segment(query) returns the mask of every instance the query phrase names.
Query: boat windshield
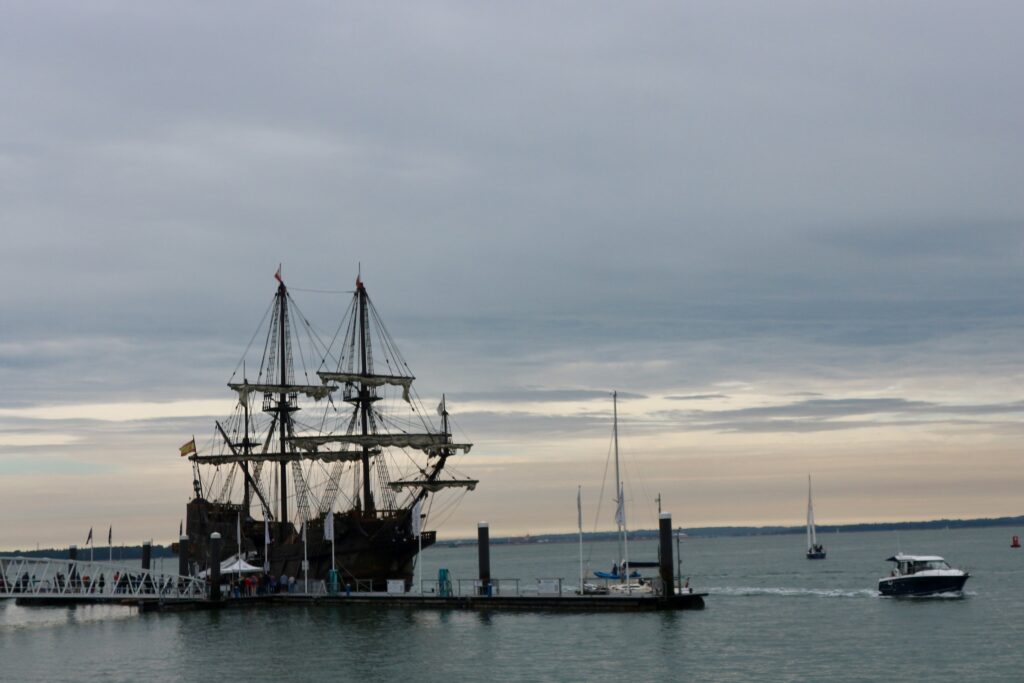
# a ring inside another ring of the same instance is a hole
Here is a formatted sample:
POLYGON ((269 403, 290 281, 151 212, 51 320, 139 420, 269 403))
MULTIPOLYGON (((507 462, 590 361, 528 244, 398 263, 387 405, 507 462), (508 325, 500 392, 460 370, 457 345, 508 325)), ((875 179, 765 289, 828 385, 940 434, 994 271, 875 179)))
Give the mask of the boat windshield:
POLYGON ((909 573, 913 573, 930 570, 943 570, 950 569, 950 566, 945 561, 937 560, 930 560, 928 561, 919 561, 910 563, 909 573))

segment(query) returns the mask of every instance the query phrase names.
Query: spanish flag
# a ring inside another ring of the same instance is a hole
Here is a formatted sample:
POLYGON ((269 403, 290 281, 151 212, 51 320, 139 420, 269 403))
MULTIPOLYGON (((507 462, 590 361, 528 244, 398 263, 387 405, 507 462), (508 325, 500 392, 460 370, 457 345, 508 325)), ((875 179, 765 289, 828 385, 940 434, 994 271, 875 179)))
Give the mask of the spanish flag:
POLYGON ((190 441, 184 444, 179 448, 181 457, 184 457, 190 454, 197 452, 194 437, 190 441))

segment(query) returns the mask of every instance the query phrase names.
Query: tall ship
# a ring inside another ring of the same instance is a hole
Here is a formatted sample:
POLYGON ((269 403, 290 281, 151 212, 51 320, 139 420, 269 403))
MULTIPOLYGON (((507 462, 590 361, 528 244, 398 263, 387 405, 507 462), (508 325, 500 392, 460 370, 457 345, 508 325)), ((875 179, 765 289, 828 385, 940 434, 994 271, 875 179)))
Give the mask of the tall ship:
POLYGON ((375 308, 360 275, 340 324, 333 332, 320 332, 306 318, 292 298, 278 268, 275 296, 227 385, 238 397, 233 415, 215 423, 213 437, 197 451, 195 439, 181 449, 193 466, 193 498, 188 504, 183 534, 187 534, 189 562, 198 569, 237 556, 275 576, 303 577, 304 565, 310 580, 326 580, 333 568, 340 582, 358 590, 385 590, 389 580, 401 579, 411 588, 416 555, 436 541, 436 532, 425 528, 431 516, 445 516, 478 481, 457 474, 451 464, 456 455, 469 452, 472 444, 454 442, 444 396, 435 410, 425 408, 415 392, 413 375, 375 308), (211 559, 209 538, 216 531, 222 536, 221 557, 211 559), (458 495, 434 495, 453 488, 458 495), (249 354, 259 363, 247 364, 249 354))

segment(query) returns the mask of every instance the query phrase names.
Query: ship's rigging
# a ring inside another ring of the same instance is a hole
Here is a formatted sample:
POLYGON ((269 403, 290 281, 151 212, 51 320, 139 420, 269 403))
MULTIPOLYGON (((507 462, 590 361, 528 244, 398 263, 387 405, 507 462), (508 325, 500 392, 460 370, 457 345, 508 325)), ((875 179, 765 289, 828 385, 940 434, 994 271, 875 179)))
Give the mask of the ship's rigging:
POLYGON ((277 524, 283 535, 339 509, 364 520, 406 519, 416 504, 435 492, 450 488, 472 489, 478 482, 455 473, 448 459, 459 451, 468 452, 471 444, 453 442, 448 413, 443 398, 437 410, 441 423, 438 427, 416 393, 413 374, 375 308, 360 277, 335 335, 327 343, 302 312, 279 276, 274 300, 254 338, 264 341, 258 364, 250 365, 244 356, 227 384, 238 396, 235 412, 222 423, 217 421, 210 445, 189 458, 197 464, 214 468, 201 492, 215 504, 231 505, 230 501, 241 499, 239 510, 246 520, 262 517, 277 524), (246 368, 259 367, 254 378, 249 376, 246 368))

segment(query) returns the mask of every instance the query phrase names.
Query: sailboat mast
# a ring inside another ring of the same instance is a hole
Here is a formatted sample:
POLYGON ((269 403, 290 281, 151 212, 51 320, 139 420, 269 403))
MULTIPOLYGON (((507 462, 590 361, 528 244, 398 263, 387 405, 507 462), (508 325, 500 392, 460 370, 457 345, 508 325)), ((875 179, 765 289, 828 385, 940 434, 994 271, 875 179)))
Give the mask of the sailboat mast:
POLYGON ((579 552, 579 594, 584 596, 584 579, 583 556, 583 537, 582 516, 581 485, 578 485, 577 501, 578 515, 579 552))
MULTIPOLYGON (((358 300, 360 335, 360 373, 364 376, 369 376, 368 355, 368 328, 366 294, 361 278, 357 275, 356 292, 358 300)), ((373 513, 375 509, 371 488, 370 463, 370 447, 365 444, 362 448, 362 482, 364 509, 367 513, 373 513)), ((365 382, 360 385, 359 398, 359 408, 361 415, 361 432, 364 436, 369 434, 369 413, 371 400, 368 386, 365 382)))
POLYGON ((807 541, 809 549, 813 549, 816 543, 816 535, 814 527, 814 522, 812 501, 811 476, 808 474, 808 497, 807 520, 807 541))
POLYGON ((623 494, 620 476, 619 451, 619 446, 617 420, 617 391, 613 391, 613 435, 615 467, 616 497, 616 521, 619 534, 619 560, 620 562, 624 559, 625 529, 625 516, 623 494))
MULTIPOLYGON (((279 335, 280 379, 282 390, 279 396, 278 413, 280 448, 282 453, 286 453, 289 421, 288 415, 289 409, 286 386, 288 381, 287 372, 286 337, 287 313, 287 291, 284 284, 281 280, 278 288, 279 308, 279 335)), ((280 503, 282 530, 288 524, 287 493, 287 463, 283 460, 280 464, 280 503)))

